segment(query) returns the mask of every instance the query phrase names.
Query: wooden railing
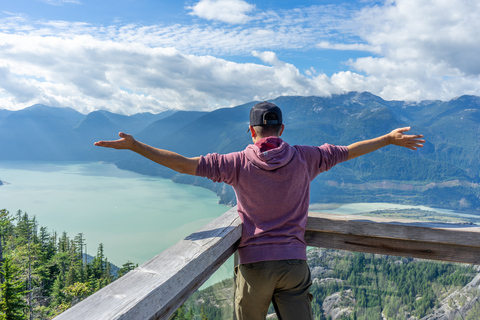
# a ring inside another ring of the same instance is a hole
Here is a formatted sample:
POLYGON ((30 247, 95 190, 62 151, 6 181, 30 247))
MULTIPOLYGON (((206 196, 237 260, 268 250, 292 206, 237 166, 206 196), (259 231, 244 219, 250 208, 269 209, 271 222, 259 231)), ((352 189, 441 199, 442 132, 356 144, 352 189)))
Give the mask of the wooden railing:
MULTIPOLYGON (((222 265, 236 250, 241 234, 242 225, 235 208, 233 208, 204 227, 137 268, 56 317, 57 320, 112 319, 132 320, 141 319, 166 319, 222 265)), ((475 264, 480 263, 480 227, 473 225, 421 222, 357 216, 344 216, 320 213, 310 213, 305 236, 308 246, 401 256, 475 264)))

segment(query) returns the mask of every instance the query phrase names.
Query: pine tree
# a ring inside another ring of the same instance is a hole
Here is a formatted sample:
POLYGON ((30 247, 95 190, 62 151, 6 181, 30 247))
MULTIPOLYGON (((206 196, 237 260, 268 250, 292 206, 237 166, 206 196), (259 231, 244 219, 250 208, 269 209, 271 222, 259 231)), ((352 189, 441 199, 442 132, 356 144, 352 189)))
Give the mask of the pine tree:
POLYGON ((85 245, 85 238, 83 238, 83 233, 78 233, 74 241, 77 248, 78 248, 79 260, 81 260, 83 265, 83 249, 85 245))
POLYGON ((74 264, 70 265, 70 266, 66 275, 65 284, 65 286, 70 286, 76 283, 78 277, 76 268, 74 264))
MULTIPOLYGON (((4 209, 0 210, 0 270, 1 270, 3 263, 3 259, 4 243, 6 242, 6 238, 8 234, 12 227, 11 223, 12 219, 10 216, 8 211, 4 209)), ((0 283, 1 285, 4 281, 4 277, 0 273, 0 283)))
POLYGON ((66 232, 63 232, 61 237, 58 241, 58 251, 63 252, 68 252, 70 248, 70 242, 66 232))
POLYGON ((124 264, 123 264, 118 273, 118 277, 120 277, 124 275, 130 271, 135 269, 135 264, 129 261, 124 264))
POLYGON ((186 320, 185 313, 185 306, 183 305, 181 305, 174 313, 172 316, 172 320, 186 320))
POLYGON ((65 299, 65 295, 63 290, 65 286, 64 283, 64 278, 62 273, 58 274, 53 284, 52 290, 53 304, 56 305, 60 305, 65 299))
POLYGON ((4 281, 0 286, 1 299, 0 300, 0 319, 5 320, 23 320, 27 318, 24 313, 24 309, 28 307, 24 302, 23 298, 27 291, 25 290, 23 281, 18 279, 19 271, 10 260, 9 258, 5 257, 3 263, 3 267, 0 273, 3 275, 4 281))
POLYGON ((100 243, 97 251, 97 255, 94 258, 92 262, 93 275, 95 279, 100 279, 104 275, 106 268, 105 258, 103 249, 103 245, 104 244, 100 243))

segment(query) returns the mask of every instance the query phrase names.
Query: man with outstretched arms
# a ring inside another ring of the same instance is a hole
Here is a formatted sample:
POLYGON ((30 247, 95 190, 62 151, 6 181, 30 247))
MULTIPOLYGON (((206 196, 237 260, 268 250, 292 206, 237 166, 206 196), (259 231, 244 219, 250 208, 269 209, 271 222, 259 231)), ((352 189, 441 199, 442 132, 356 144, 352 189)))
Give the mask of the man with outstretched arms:
POLYGON ((306 263, 306 244, 304 238, 308 212, 310 182, 320 173, 328 170, 338 163, 358 157, 391 144, 415 150, 425 142, 422 135, 406 135, 410 127, 396 129, 388 134, 369 140, 357 142, 347 146, 338 146, 327 144, 320 146, 291 146, 280 138, 284 130, 282 113, 279 107, 269 102, 260 102, 251 109, 249 130, 253 143, 247 146, 245 150, 226 154, 215 153, 204 156, 188 158, 173 152, 152 147, 135 140, 131 135, 119 133, 120 139, 113 141, 99 141, 94 145, 118 149, 129 149, 149 159, 178 172, 205 177, 216 182, 224 182, 232 186, 236 192, 238 213, 243 223, 243 234, 238 248, 239 258, 239 266, 235 267, 237 278, 235 298, 235 309, 238 320, 261 320, 265 319, 271 301, 280 319, 295 320, 313 319, 311 307, 311 295, 309 290, 311 285, 310 270, 306 263))

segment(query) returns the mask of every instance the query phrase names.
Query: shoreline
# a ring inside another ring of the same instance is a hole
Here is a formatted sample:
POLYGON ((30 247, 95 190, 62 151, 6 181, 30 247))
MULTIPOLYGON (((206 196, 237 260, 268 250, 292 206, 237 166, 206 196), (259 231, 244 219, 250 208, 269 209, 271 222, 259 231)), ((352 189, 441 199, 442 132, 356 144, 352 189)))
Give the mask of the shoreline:
POLYGON ((364 212, 369 212, 381 210, 404 209, 416 209, 425 211, 436 212, 444 214, 461 215, 470 215, 473 217, 480 217, 480 215, 471 214, 470 212, 436 207, 424 205, 418 205, 402 204, 383 202, 355 202, 353 203, 311 203, 309 210, 314 211, 321 210, 345 212, 349 212, 349 214, 358 214, 364 212))
POLYGON ((431 207, 420 205, 408 205, 380 202, 376 203, 367 203, 329 204, 315 203, 310 205, 309 210, 311 211, 337 214, 344 215, 369 215, 384 211, 385 212, 399 211, 400 215, 409 210, 417 211, 418 213, 422 213, 433 216, 437 214, 445 218, 462 218, 470 223, 473 218, 477 225, 480 220, 480 215, 473 214, 456 210, 437 208, 439 207, 431 207))

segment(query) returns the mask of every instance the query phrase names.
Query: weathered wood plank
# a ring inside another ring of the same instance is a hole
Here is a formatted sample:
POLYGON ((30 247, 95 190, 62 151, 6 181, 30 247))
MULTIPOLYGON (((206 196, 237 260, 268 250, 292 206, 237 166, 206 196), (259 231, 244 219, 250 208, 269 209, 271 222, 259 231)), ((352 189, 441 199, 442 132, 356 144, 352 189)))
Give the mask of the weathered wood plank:
POLYGON ((411 257, 466 263, 480 263, 480 227, 474 225, 460 224, 420 222, 416 221, 399 219, 395 220, 373 217, 347 216, 310 212, 307 225, 306 240, 308 245, 327 248, 411 257))
POLYGON ((474 264, 480 264, 480 247, 462 246, 429 242, 412 241, 395 239, 350 235, 328 233, 316 232, 307 232, 305 237, 307 242, 310 246, 369 253, 390 255, 444 261, 474 264))
POLYGON ((241 222, 234 207, 233 208, 195 233, 189 236, 129 273, 56 317, 57 320, 112 319, 132 320, 139 319, 166 319, 228 259, 235 251, 241 236, 241 222))

